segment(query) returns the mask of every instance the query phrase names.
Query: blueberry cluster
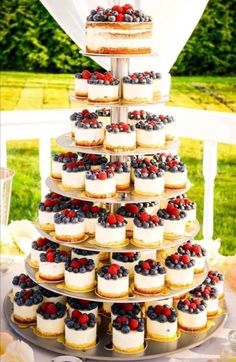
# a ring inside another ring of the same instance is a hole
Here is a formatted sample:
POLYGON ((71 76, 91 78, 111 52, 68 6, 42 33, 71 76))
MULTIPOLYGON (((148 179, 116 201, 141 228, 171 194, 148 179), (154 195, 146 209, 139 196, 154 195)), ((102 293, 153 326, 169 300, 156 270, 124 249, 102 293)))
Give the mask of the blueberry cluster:
POLYGON ((108 85, 112 86, 116 86, 119 85, 120 81, 112 76, 111 73, 103 73, 105 74, 99 73, 94 73, 90 79, 87 80, 88 84, 99 85, 103 85, 108 86, 108 85))
POLYGON ((137 261, 140 257, 140 252, 121 252, 123 253, 117 252, 113 252, 112 254, 112 258, 118 261, 124 262, 124 263, 128 262, 131 263, 137 261))
POLYGON ((119 269, 113 268, 112 269, 113 265, 104 265, 106 266, 102 266, 97 272, 100 277, 105 279, 108 280, 112 279, 113 280, 117 280, 118 278, 127 277, 129 274, 129 270, 122 266, 119 267, 119 269))
POLYGON ((18 286, 22 288, 22 289, 26 289, 35 287, 37 284, 27 275, 23 273, 19 274, 21 275, 17 275, 13 277, 12 283, 14 286, 18 286))
POLYGON ((80 259, 76 258, 72 258, 74 259, 67 261, 65 265, 65 269, 66 271, 76 273, 74 274, 80 273, 84 273, 89 272, 95 269, 95 264, 93 260, 91 259, 84 258, 80 259))
POLYGON ((133 204, 129 203, 131 204, 127 204, 124 206, 119 207, 116 212, 118 212, 116 213, 125 217, 132 218, 134 218, 139 212, 144 211, 144 208, 139 205, 141 204, 133 204))
POLYGON ((146 131, 160 131, 164 126, 162 122, 156 121, 138 121, 140 122, 136 123, 135 127, 139 129, 142 129, 146 131))
POLYGON ((51 253, 41 253, 40 256, 40 261, 43 262, 49 262, 62 263, 66 263, 68 261, 69 257, 64 253, 63 253, 58 249, 55 250, 55 251, 51 253), (52 253, 53 255, 53 260, 50 259, 52 253), (50 257, 49 255, 50 254, 50 257))
POLYGON ((208 274, 207 278, 204 280, 203 284, 210 285, 215 285, 221 281, 225 280, 224 279, 223 274, 222 274, 217 271, 209 271, 208 274))
POLYGON ((66 206, 66 201, 63 201, 59 199, 51 199, 47 198, 45 201, 41 201, 39 204, 39 209, 40 211, 53 212, 57 212, 64 209, 66 206))
POLYGON ((158 168, 154 169, 155 168, 138 168, 134 170, 135 177, 145 179, 155 179, 159 177, 163 177, 164 175, 164 173, 162 169, 158 168))
POLYGON ((178 247, 178 253, 181 254, 186 254, 192 257, 198 256, 199 257, 205 257, 207 253, 206 249, 202 247, 198 244, 192 244, 191 241, 187 241, 186 243, 178 247))
POLYGON ((43 301, 43 297, 41 292, 38 290, 29 289, 28 291, 23 290, 15 294, 14 300, 18 306, 24 306, 22 305, 29 306, 36 305, 42 302, 43 301))
POLYGON ((215 299, 217 298, 218 292, 216 288, 202 284, 202 285, 199 286, 190 291, 190 294, 197 298, 203 298, 204 300, 215 299))
POLYGON ((170 154, 164 153, 157 153, 157 154, 153 156, 156 161, 161 164, 164 163, 175 160, 179 160, 179 156, 177 155, 173 155, 169 153, 170 154))
POLYGON ((76 309, 87 311, 93 310, 94 309, 98 307, 98 303, 94 301, 83 300, 74 298, 69 297, 71 298, 68 298, 68 303, 71 308, 76 309))
POLYGON ((147 276, 149 275, 154 276, 158 274, 165 274, 166 272, 166 271, 165 267, 161 266, 160 262, 158 262, 155 260, 149 259, 145 261, 144 260, 140 260, 136 266, 135 264, 135 272, 142 275, 147 276))
POLYGON ((138 204, 142 210, 143 207, 145 209, 151 207, 153 207, 157 205, 157 202, 153 201, 149 202, 143 202, 138 204))
POLYGON ((100 7, 100 6, 95 9, 91 10, 89 15, 87 17, 87 21, 98 22, 136 22, 151 22, 152 20, 151 16, 145 15, 142 10, 135 10, 131 5, 127 4, 123 6, 114 5, 112 8, 103 9, 105 8, 100 7))
POLYGON ((105 164, 109 161, 108 160, 105 156, 100 155, 88 154, 84 154, 83 158, 82 156, 82 161, 91 166, 96 166, 105 164))
POLYGON ((89 250, 80 249, 76 248, 74 248, 72 249, 75 254, 81 256, 85 257, 88 256, 95 255, 99 254, 99 251, 89 250))
POLYGON ((47 319, 55 320, 59 318, 63 318, 66 312, 66 306, 60 302, 54 303, 47 302, 40 305, 37 310, 37 313, 41 315, 44 319, 49 320, 47 319))
POLYGON ((58 244, 53 242, 49 240, 47 240, 46 243, 45 243, 41 245, 37 242, 39 241, 33 241, 32 244, 32 249, 40 251, 45 251, 49 248, 56 249, 58 248, 58 244))
POLYGON ((106 126, 106 131, 110 133, 123 133, 121 132, 130 133, 135 131, 135 130, 134 126, 123 122, 118 122, 120 123, 113 123, 109 125, 106 126))
POLYGON ((69 329, 80 330, 86 330, 89 328, 93 328, 96 324, 96 318, 94 314, 93 313, 89 313, 87 314, 83 314, 77 318, 72 316, 73 317, 69 317, 69 316, 65 319, 65 323, 66 325, 69 329))
POLYGON ((123 316, 125 316, 131 318, 138 316, 138 315, 141 311, 141 307, 140 304, 136 303, 113 303, 111 307, 111 310, 114 315, 123 316))
POLYGON ((178 215, 171 214, 166 210, 168 209, 160 209, 159 211, 158 209, 157 215, 161 218, 167 220, 179 220, 186 217, 187 216, 186 212, 181 210, 178 214, 178 215))
POLYGON ((186 170, 186 166, 183 162, 176 160, 171 160, 173 161, 163 162, 159 163, 159 167, 165 171, 165 172, 169 172, 173 173, 178 172, 184 172, 186 170))
POLYGON ((76 162, 78 158, 78 154, 77 153, 69 152, 68 153, 64 153, 56 154, 53 156, 53 161, 59 162, 61 163, 76 162))
POLYGON ((112 168, 116 174, 117 173, 120 174, 124 172, 125 173, 130 173, 130 169, 129 165, 125 162, 122 162, 118 161, 116 162, 112 162, 102 165, 102 169, 112 168))
POLYGON ((61 212, 54 215, 54 222, 57 224, 62 224, 60 223, 66 224, 70 223, 74 224, 85 221, 84 220, 84 215, 82 211, 78 210, 72 210, 66 209, 61 212))
POLYGON ((107 117, 111 116, 111 110, 107 108, 101 108, 103 109, 98 109, 94 112, 98 115, 96 116, 107 117))
POLYGON ((94 180, 92 181, 99 179, 112 178, 114 177, 114 173, 113 170, 109 169, 105 170, 102 171, 106 173, 106 177, 104 178, 102 178, 98 175, 102 174, 96 170, 91 170, 86 172, 86 179, 90 180, 94 180), (111 171, 113 172, 110 172, 111 171))
POLYGON ((158 217, 155 215, 149 217, 149 219, 143 219, 136 215, 133 221, 135 226, 146 229, 153 228, 159 226, 163 226, 163 220, 162 220, 158 217))
POLYGON ((62 169, 64 171, 71 173, 79 172, 83 172, 89 170, 91 165, 87 164, 81 160, 77 162, 71 162, 63 164, 62 169))
MULTIPOLYGON (((98 116, 96 112, 91 112, 86 109, 85 109, 80 112, 75 112, 70 116, 70 120, 73 121, 81 121, 85 118, 87 119, 91 119, 98 118, 98 116)), ((77 73, 80 74, 82 73, 77 73)))
POLYGON ((162 115, 158 115, 150 113, 148 113, 147 118, 147 120, 153 120, 161 122, 163 122, 164 125, 175 122, 175 120, 173 116, 167 115, 166 116, 162 115))
POLYGON ((206 302, 202 299, 187 298, 189 299, 181 300, 179 301, 177 307, 180 311, 189 313, 190 314, 198 314, 205 310, 207 306, 206 302))
POLYGON ((55 298, 60 296, 59 294, 44 288, 45 287, 39 286, 39 290, 43 296, 43 297, 50 298, 55 298))
POLYGON ((161 79, 162 78, 162 74, 158 72, 150 71, 150 74, 153 79, 161 79))
POLYGON ((132 168, 136 169, 139 168, 146 168, 148 166, 153 165, 157 166, 157 161, 154 159, 142 158, 138 156, 133 156, 131 159, 131 164, 132 168))
POLYGON ((191 259, 187 254, 182 254, 184 255, 180 256, 176 253, 176 254, 169 255, 165 260, 165 264, 169 269, 173 269, 177 270, 186 269, 193 267, 195 264, 195 260, 191 259))
POLYGON ((88 128, 96 129, 101 128, 103 127, 103 123, 98 121, 97 118, 91 118, 93 119, 88 118, 84 118, 84 119, 76 121, 75 125, 77 128, 90 129, 88 128))
POLYGON ((98 218, 98 223, 101 225, 105 228, 115 228, 124 227, 127 223, 127 222, 123 217, 123 216, 116 214, 117 215, 111 214, 110 214, 106 217, 105 215, 98 218))
POLYGON ((144 110, 135 110, 133 111, 129 111, 128 114, 128 119, 133 120, 146 120, 147 114, 148 113, 144 110))
POLYGON ((143 332, 145 327, 145 321, 143 318, 133 317, 132 318, 124 316, 119 316, 113 321, 112 325, 115 329, 121 331, 121 333, 126 334, 127 334, 132 330, 134 330, 138 332, 143 332))
POLYGON ((107 210, 104 208, 103 208, 96 206, 90 206, 84 205, 81 210, 84 214, 85 218, 91 219, 98 218, 100 216, 106 216, 107 214, 107 210))
POLYGON ((158 305, 156 306, 149 306, 147 310, 147 316, 152 320, 160 322, 158 323, 163 323, 167 322, 172 323, 176 322, 177 318, 177 313, 175 309, 174 308, 170 308, 168 305, 164 305, 162 306, 158 305))
POLYGON ((150 86, 153 82, 153 78, 148 75, 146 75, 143 73, 133 73, 133 74, 126 76, 123 77, 123 83, 130 84, 150 84, 150 86))

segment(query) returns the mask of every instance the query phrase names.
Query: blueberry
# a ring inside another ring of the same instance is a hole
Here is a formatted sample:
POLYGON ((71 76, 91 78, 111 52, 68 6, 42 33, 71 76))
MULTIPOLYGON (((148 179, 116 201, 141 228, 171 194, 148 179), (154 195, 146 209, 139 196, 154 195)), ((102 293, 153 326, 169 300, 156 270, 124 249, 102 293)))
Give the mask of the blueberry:
POLYGON ((88 326, 87 324, 81 324, 81 329, 83 330, 87 330, 88 326))

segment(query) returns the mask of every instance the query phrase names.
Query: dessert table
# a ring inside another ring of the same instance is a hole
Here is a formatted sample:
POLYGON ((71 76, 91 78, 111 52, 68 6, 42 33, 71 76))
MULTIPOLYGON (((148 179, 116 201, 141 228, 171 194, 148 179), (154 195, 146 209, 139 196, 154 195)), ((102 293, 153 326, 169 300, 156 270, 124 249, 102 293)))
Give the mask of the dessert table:
MULTIPOLYGON (((236 297, 236 293, 229 289, 229 288, 226 282, 225 289, 225 294, 229 315, 224 327, 207 341, 199 346, 189 350, 185 350, 175 354, 173 354, 166 358, 161 358, 151 359, 154 361, 168 362, 172 358, 176 358, 181 361, 185 360, 189 361, 198 362, 217 361, 224 350, 227 350, 228 346, 229 346, 227 336, 228 336, 228 332, 236 326, 236 311, 235 307, 236 297)), ((12 333, 6 322, 3 311, 3 302, 5 295, 11 284, 12 279, 14 275, 24 272, 24 263, 18 262, 13 265, 6 272, 2 272, 0 277, 1 279, 1 331, 8 331, 12 333)), ((35 356, 35 361, 40 361, 49 362, 58 355, 58 354, 44 350, 35 346, 32 346, 35 356)), ((19 338, 16 335, 15 338, 19 338)))

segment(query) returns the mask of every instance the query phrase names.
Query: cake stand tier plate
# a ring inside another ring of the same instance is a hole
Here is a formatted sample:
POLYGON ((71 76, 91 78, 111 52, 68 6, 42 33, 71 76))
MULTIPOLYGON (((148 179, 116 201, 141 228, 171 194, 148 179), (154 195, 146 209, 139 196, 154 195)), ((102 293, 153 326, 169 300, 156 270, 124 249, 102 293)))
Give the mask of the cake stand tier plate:
POLYGON ((124 59, 146 57, 156 57, 159 55, 155 52, 152 52, 148 54, 118 54, 100 53, 91 53, 81 50, 78 52, 84 56, 91 56, 106 57, 120 59, 124 59))
POLYGON ((166 343, 149 340, 147 340, 147 347, 143 352, 136 354, 121 354, 114 351, 104 348, 111 343, 111 335, 107 333, 109 321, 109 318, 101 318, 102 322, 98 327, 98 344, 93 348, 86 351, 71 349, 54 339, 46 339, 36 335, 31 327, 25 328, 21 328, 12 321, 11 316, 13 310, 13 306, 8 296, 6 295, 3 306, 4 313, 8 324, 15 333, 28 342, 41 348, 47 350, 60 354, 76 356, 86 359, 90 359, 104 361, 133 361, 153 359, 166 356, 180 351, 198 346, 208 340, 211 336, 222 328, 227 319, 227 315, 226 306, 224 300, 221 301, 221 307, 226 311, 212 320, 211 327, 205 331, 200 333, 189 333, 181 332, 180 336, 177 340, 166 343))
POLYGON ((135 203, 156 201, 160 201, 166 199, 174 198, 182 194, 187 193, 191 186, 191 182, 187 181, 186 187, 182 189, 166 189, 162 195, 156 196, 145 196, 137 194, 130 188, 130 189, 122 191, 118 191, 114 197, 105 198, 101 198, 89 197, 86 194, 84 190, 71 190, 63 187, 61 181, 54 179, 49 176, 46 180, 46 186, 51 190, 57 193, 70 198, 83 200, 86 201, 91 201, 96 203, 100 202, 113 204, 128 203, 135 203))
POLYGON ((148 155, 152 155, 158 153, 170 153, 171 150, 177 150, 179 146, 179 141, 174 141, 166 142, 164 147, 159 149, 157 148, 148 148, 138 147, 134 150, 126 151, 112 151, 108 150, 102 146, 91 147, 77 146, 75 142, 70 133, 66 133, 58 137, 56 141, 58 145, 70 150, 74 152, 78 152, 92 154, 100 155, 121 156, 125 156, 148 155))
POLYGON ((98 295, 95 290, 88 292, 80 292, 70 291, 60 287, 61 282, 50 282, 40 281, 37 276, 38 270, 30 265, 29 257, 25 261, 25 268, 26 272, 37 284, 41 285, 47 289, 60 294, 71 297, 75 298, 82 299, 99 302, 124 303, 137 303, 161 300, 168 298, 176 297, 180 295, 184 294, 193 289, 199 285, 204 281, 207 276, 208 272, 208 267, 207 262, 204 272, 200 274, 196 274, 194 277, 194 282, 189 286, 184 288, 174 289, 170 289, 165 286, 164 292, 150 296, 151 295, 147 295, 135 294, 132 290, 132 280, 130 283, 130 292, 128 297, 124 298, 104 298, 98 295))
POLYGON ((77 242, 64 242, 60 241, 55 238, 55 231, 50 231, 44 230, 35 222, 35 226, 42 237, 46 238, 56 243, 72 248, 78 248, 88 250, 98 251, 103 252, 107 251, 108 252, 126 252, 130 251, 131 252, 153 250, 162 250, 178 246, 189 240, 193 239, 197 235, 200 230, 200 225, 198 221, 196 221, 194 229, 190 232, 186 232, 184 236, 178 239, 174 240, 165 240, 159 245, 155 247, 143 247, 143 248, 133 245, 129 242, 127 245, 120 247, 102 247, 95 244, 95 235, 90 235, 88 239, 84 241, 76 243, 77 242))

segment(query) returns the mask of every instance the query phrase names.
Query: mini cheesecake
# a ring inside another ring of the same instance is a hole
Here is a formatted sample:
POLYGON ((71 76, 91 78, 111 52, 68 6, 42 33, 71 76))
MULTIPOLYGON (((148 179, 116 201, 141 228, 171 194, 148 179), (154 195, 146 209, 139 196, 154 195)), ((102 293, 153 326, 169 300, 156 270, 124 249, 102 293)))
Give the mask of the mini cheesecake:
POLYGON ((17 292, 23 291, 31 289, 37 290, 38 288, 37 284, 27 275, 23 273, 19 274, 21 275, 16 275, 14 276, 12 281, 13 291, 13 297, 15 296, 17 292))
POLYGON ((88 80, 92 77, 93 73, 85 69, 80 73, 76 73, 75 76, 75 95, 78 97, 87 97, 88 95, 88 80))
POLYGON ((178 322, 179 327, 184 330, 198 332, 196 331, 200 331, 205 328, 206 328, 207 324, 207 307, 206 302, 202 299, 192 298, 182 299, 178 302, 177 308, 178 322))
POLYGON ((84 215, 85 231, 88 234, 93 235, 95 234, 95 230, 98 218, 102 216, 106 216, 107 212, 106 209, 101 207, 92 205, 87 203, 86 203, 82 206, 81 211, 82 211, 84 215))
POLYGON ((89 118, 91 119, 95 118, 98 118, 97 114, 95 112, 91 112, 87 109, 84 109, 80 112, 75 112, 70 116, 71 126, 71 136, 74 137, 75 133, 75 125, 77 121, 81 121, 80 122, 85 118, 89 118))
POLYGON ((191 241, 189 241, 178 247, 178 253, 183 254, 188 254, 195 262, 194 268, 194 272, 195 274, 204 272, 206 260, 206 249, 202 248, 199 244, 192 244, 191 241))
POLYGON ((64 209, 62 212, 56 213, 54 217, 55 227, 55 238, 61 241, 68 241, 81 240, 85 237, 85 233, 84 214, 79 210, 64 209))
POLYGON ((168 204, 166 208, 167 209, 162 209, 158 210, 157 215, 163 220, 164 224, 164 238, 166 239, 170 239, 170 240, 179 238, 184 236, 185 234, 186 219, 186 215, 185 211, 180 210, 176 208, 175 208, 173 204, 168 204))
POLYGON ((71 259, 76 258, 82 258, 87 257, 85 258, 92 259, 94 261, 95 267, 96 268, 98 267, 99 261, 99 254, 101 254, 97 251, 91 250, 87 250, 75 248, 73 248, 72 251, 71 255, 71 259))
POLYGON ((41 253, 40 255, 39 270, 39 277, 46 281, 56 281, 54 282, 64 279, 65 265, 69 258, 67 252, 58 250, 52 250, 48 249, 45 253, 41 253))
POLYGON ((152 102, 153 96, 153 80, 150 76, 143 73, 134 73, 127 76, 124 76, 122 85, 123 97, 124 102, 129 103, 148 103, 152 102))
POLYGON ((64 153, 54 154, 52 157, 52 167, 51 176, 56 179, 61 180, 62 176, 62 168, 65 163, 74 162, 76 162, 78 159, 78 155, 77 153, 69 152, 68 153, 64 153))
POLYGON ((57 303, 66 304, 67 298, 66 296, 62 295, 59 294, 44 288, 45 287, 39 286, 39 291, 42 293, 43 297, 43 302, 45 303, 47 302, 56 304, 57 303))
POLYGON ((109 168, 113 169, 115 178, 116 185, 116 189, 119 191, 125 190, 129 188, 130 186, 130 168, 126 162, 114 161, 116 162, 111 162, 105 165, 104 165, 103 169, 109 168))
POLYGON ((95 238, 96 244, 104 247, 109 246, 109 247, 122 245, 126 240, 126 221, 123 217, 123 216, 116 214, 110 214, 107 216, 103 216, 98 218, 98 221, 96 225, 95 234, 95 238))
POLYGON ((38 290, 31 289, 27 290, 23 290, 15 294, 13 306, 13 316, 16 321, 22 323, 34 323, 36 320, 36 313, 37 309, 42 302, 43 301, 43 297, 40 291, 38 290))
POLYGON ((128 236, 132 236, 133 232, 133 220, 136 215, 140 212, 141 208, 139 204, 135 204, 129 203, 123 206, 119 207, 116 212, 118 214, 123 216, 127 222, 126 227, 126 232, 128 236))
POLYGON ((147 214, 144 210, 140 214, 136 215, 133 221, 133 240, 134 244, 136 244, 142 247, 149 246, 156 246, 160 245, 163 241, 164 232, 163 221, 156 215, 151 215, 147 214))
POLYGON ((76 162, 70 162, 63 164, 62 169, 62 186, 67 189, 78 189, 83 190, 85 187, 85 176, 87 171, 90 170, 90 165, 85 163, 83 160, 80 160, 76 162))
POLYGON ((181 210, 185 211, 186 215, 186 229, 189 231, 193 230, 196 224, 196 203, 185 197, 182 197, 182 194, 181 197, 178 197, 169 201, 169 203, 173 203, 175 207, 181 210))
POLYGON ((98 198, 105 198, 115 196, 116 192, 116 182, 114 173, 113 169, 109 168, 111 169, 101 170, 97 170, 99 169, 88 171, 86 174, 85 185, 85 189, 86 195, 89 197, 98 198))
POLYGON ((103 103, 110 103, 117 102, 119 99, 119 86, 120 82, 118 79, 114 78, 110 72, 108 72, 104 74, 97 72, 95 72, 92 77, 88 80, 88 99, 90 102, 103 103))
POLYGON ((103 144, 104 138, 104 130, 102 122, 99 122, 97 118, 85 118, 81 120, 78 120, 75 124, 75 144, 79 146, 98 146, 103 144))
POLYGON ((141 305, 137 303, 113 303, 111 307, 111 322, 117 318, 119 316, 125 316, 129 318, 141 317, 141 305))
POLYGON ((74 258, 68 261, 65 265, 65 271, 64 275, 65 283, 65 287, 69 289, 81 292, 85 291, 89 291, 94 288, 95 282, 95 262, 91 259, 84 258, 77 259, 79 258, 74 258))
POLYGON ((164 170, 165 188, 170 189, 182 189, 186 187, 187 181, 188 179, 187 174, 187 170, 186 165, 182 162, 178 160, 172 159, 174 160, 159 163, 159 167, 164 170))
POLYGON ((55 303, 51 302, 44 302, 38 307, 37 312, 37 329, 39 333, 47 337, 55 337, 60 335, 64 333, 65 326, 66 308, 65 304, 63 304, 59 302, 55 303))
POLYGON ((30 257, 31 263, 37 267, 39 265, 40 255, 43 252, 47 251, 48 248, 56 249, 60 246, 58 244, 51 241, 45 238, 40 237, 35 241, 32 242, 31 249, 30 257))
POLYGON ((124 267, 129 270, 129 273, 131 277, 134 273, 134 267, 136 263, 140 258, 140 252, 115 252, 111 253, 111 263, 114 263, 124 267))
POLYGON ((206 285, 212 286, 212 287, 216 288, 217 292, 218 292, 218 296, 219 298, 223 297, 224 293, 224 279, 223 274, 217 271, 212 271, 212 270, 208 272, 208 276, 207 277, 203 283, 206 285))
POLYGON ((187 254, 180 254, 176 253, 170 255, 165 259, 166 273, 166 284, 171 288, 183 288, 189 286, 193 283, 194 279, 194 269, 195 261, 187 254))
POLYGON ((68 312, 69 310, 69 315, 71 318, 72 313, 74 310, 78 310, 82 313, 86 313, 87 314, 91 313, 95 315, 95 316, 97 320, 98 314, 98 304, 97 302, 79 299, 73 298, 68 298, 68 303, 69 307, 68 312))
POLYGON ((157 161, 153 158, 150 159, 147 157, 144 158, 139 156, 131 156, 131 163, 130 161, 131 167, 131 181, 134 182, 134 180, 135 170, 139 169, 146 168, 150 167, 152 165, 156 166, 158 165, 157 161))
POLYGON ((141 121, 135 124, 136 129, 137 145, 141 147, 150 148, 163 147, 165 144, 166 133, 165 130, 163 123, 158 121, 153 120, 150 120, 146 121, 141 121))
POLYGON ((124 151, 133 150, 136 148, 136 134, 134 126, 130 124, 122 122, 117 122, 119 123, 113 123, 107 126, 106 125, 105 142, 105 148, 114 152, 120 151, 124 151))
POLYGON ((207 316, 213 316, 217 314, 219 309, 219 305, 218 294, 217 289, 208 285, 206 285, 202 284, 191 291, 190 292, 191 296, 202 299, 206 302, 207 308, 207 316))
POLYGON ((134 121, 136 123, 140 121, 141 120, 146 120, 147 114, 148 113, 144 110, 135 110, 133 111, 129 111, 128 114, 128 118, 130 121, 134 121))
POLYGON ((97 114, 98 118, 98 120, 102 122, 105 128, 107 128, 105 127, 111 123, 111 109, 109 108, 101 108, 99 109, 98 109, 94 112, 97 114))
POLYGON ((154 306, 149 306, 147 310, 147 336, 152 339, 164 341, 168 341, 169 340, 177 337, 177 314, 175 309, 167 305, 160 305, 158 304, 154 306))
POLYGON ((84 154, 82 158, 83 161, 90 166, 91 170, 100 169, 104 166, 103 165, 107 164, 108 160, 105 156, 101 155, 89 154, 84 154))
POLYGON ((159 293, 164 289, 166 269, 160 263, 155 260, 151 259, 145 260, 139 260, 134 269, 134 291, 144 294, 155 294, 159 293))
POLYGON ((159 99, 161 95, 161 80, 162 76, 161 73, 156 72, 152 71, 144 73, 148 73, 153 80, 153 89, 152 87, 153 93, 153 98, 155 99, 159 99))
POLYGON ((49 230, 54 230, 55 226, 54 225, 54 217, 57 212, 66 208, 66 204, 65 200, 60 200, 62 199, 56 197, 54 198, 47 198, 39 203, 38 217, 38 221, 39 225, 42 229, 49 230))
POLYGON ((97 273, 97 292, 100 296, 108 298, 118 298, 127 297, 129 292, 129 270, 124 267, 117 264, 109 264, 111 265, 106 265, 100 268, 97 273))
POLYGON ((71 315, 66 317, 65 322, 65 346, 76 349, 85 349, 90 348, 96 345, 97 331, 97 327, 96 318, 93 313, 85 314, 87 313, 82 313, 78 310, 74 310, 71 315))
POLYGON ((145 196, 158 196, 164 193, 164 172, 156 166, 152 165, 147 167, 141 168, 137 168, 134 173, 134 189, 135 193, 145 196))
POLYGON ((147 116, 147 119, 150 119, 162 122, 164 126, 166 134, 166 141, 172 141, 176 139, 177 138, 176 131, 176 122, 173 116, 165 115, 167 116, 162 115, 150 114, 150 112, 147 116))
POLYGON ((144 338, 145 328, 144 323, 145 325, 144 319, 136 317, 129 318, 125 316, 119 316, 112 322, 112 340, 113 348, 116 352, 127 353, 138 353, 143 351, 144 347, 144 338))

